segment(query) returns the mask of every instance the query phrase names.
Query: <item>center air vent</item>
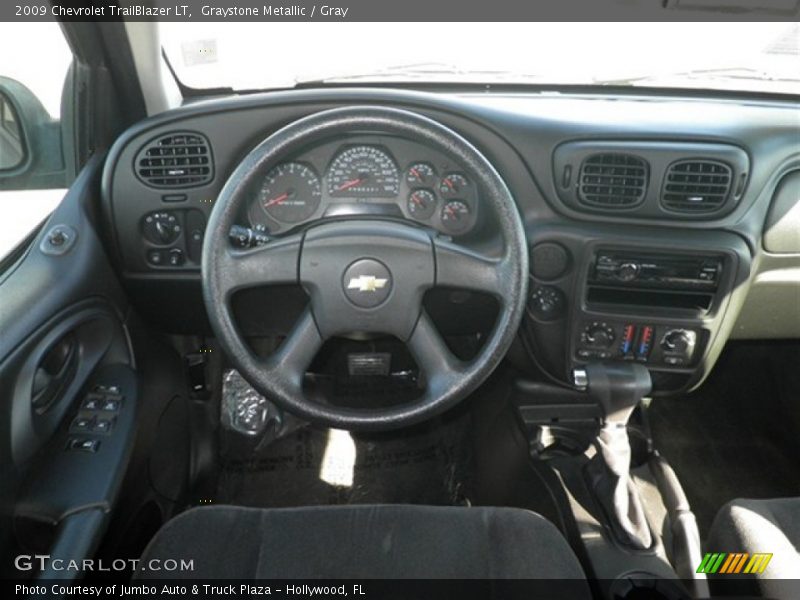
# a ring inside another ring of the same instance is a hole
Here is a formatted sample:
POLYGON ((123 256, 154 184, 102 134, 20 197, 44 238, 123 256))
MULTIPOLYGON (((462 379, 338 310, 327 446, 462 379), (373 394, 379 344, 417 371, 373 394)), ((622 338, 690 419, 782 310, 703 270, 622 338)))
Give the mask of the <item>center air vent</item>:
POLYGON ((643 201, 648 181, 648 163, 635 155, 616 153, 601 153, 589 156, 582 163, 578 183, 579 199, 584 205, 613 209, 629 208, 643 201))
POLYGON ((732 182, 732 169, 727 164, 717 161, 692 159, 675 162, 669 168, 665 177, 661 198, 661 202, 664 208, 678 212, 692 213, 711 212, 719 209, 724 205, 730 194, 732 182))
POLYGON ((189 132, 174 132, 153 140, 140 150, 136 158, 136 168, 139 178, 150 186, 167 188, 188 187, 201 185, 213 180, 213 167, 209 142, 203 135, 189 132))

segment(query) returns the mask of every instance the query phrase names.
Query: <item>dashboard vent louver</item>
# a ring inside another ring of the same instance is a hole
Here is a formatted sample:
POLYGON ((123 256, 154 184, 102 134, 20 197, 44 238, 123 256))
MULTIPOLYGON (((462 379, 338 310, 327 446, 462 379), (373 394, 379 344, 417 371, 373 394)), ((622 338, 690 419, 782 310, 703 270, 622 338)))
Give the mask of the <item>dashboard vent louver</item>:
POLYGON ((622 209, 638 205, 644 198, 648 181, 649 168, 646 161, 634 155, 619 153, 602 153, 589 156, 582 163, 578 182, 579 200, 586 205, 611 209, 622 209))
POLYGON ((731 167, 724 163, 718 161, 693 159, 678 161, 669 167, 666 174, 661 199, 662 207, 672 211, 690 213, 712 212, 721 208, 729 197, 733 179, 731 167))
POLYGON ((174 132, 160 137, 150 142, 139 151, 136 160, 136 168, 139 178, 150 186, 168 188, 199 186, 213 179, 213 166, 209 142, 203 135, 189 132, 174 132))

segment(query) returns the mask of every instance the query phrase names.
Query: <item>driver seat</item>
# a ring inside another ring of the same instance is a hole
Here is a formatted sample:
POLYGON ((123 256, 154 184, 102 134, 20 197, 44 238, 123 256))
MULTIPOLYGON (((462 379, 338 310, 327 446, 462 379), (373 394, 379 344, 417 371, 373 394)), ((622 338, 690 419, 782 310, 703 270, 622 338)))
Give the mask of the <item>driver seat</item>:
POLYGON ((571 598, 591 597, 581 566, 564 538, 554 525, 536 513, 515 508, 417 506, 413 505, 359 505, 269 509, 230 506, 201 507, 188 510, 166 523, 146 548, 140 564, 147 570, 150 559, 194 560, 194 571, 139 571, 140 578, 243 579, 338 579, 384 578, 525 579, 574 580, 569 587, 571 598))

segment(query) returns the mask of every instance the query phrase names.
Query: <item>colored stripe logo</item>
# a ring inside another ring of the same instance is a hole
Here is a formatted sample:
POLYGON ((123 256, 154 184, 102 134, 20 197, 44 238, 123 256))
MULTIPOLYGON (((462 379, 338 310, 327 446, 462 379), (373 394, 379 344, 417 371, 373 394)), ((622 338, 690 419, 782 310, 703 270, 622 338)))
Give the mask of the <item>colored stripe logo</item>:
POLYGON ((707 574, 759 574, 764 572, 772 558, 773 553, 756 553, 752 554, 746 553, 706 553, 696 572, 707 574))

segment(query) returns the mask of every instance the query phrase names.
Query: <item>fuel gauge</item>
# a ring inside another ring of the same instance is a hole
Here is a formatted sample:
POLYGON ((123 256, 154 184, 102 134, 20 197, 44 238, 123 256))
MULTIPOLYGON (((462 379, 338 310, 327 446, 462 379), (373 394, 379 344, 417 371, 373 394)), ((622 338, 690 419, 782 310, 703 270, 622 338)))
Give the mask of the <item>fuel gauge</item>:
POLYGON ((469 227, 470 221, 471 211, 467 203, 461 200, 449 200, 443 207, 441 213, 441 219, 443 227, 451 233, 462 233, 469 227))
POLYGON ((434 214, 436 206, 436 196, 431 190, 425 189, 418 189, 413 191, 409 194, 407 206, 409 212, 415 218, 421 220, 425 220, 430 218, 434 214))

